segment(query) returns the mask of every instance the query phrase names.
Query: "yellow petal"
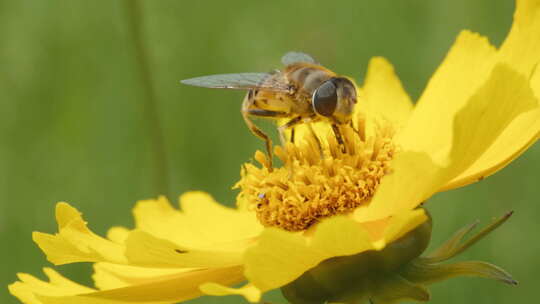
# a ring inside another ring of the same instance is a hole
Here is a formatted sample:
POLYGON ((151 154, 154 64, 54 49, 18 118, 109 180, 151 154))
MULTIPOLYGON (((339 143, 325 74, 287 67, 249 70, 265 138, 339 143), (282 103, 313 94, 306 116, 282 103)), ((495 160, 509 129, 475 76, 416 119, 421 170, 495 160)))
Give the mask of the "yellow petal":
POLYGON ((358 104, 355 109, 356 114, 360 112, 366 112, 372 115, 380 116, 390 121, 396 126, 400 127, 405 125, 408 120, 413 108, 413 104, 404 89, 399 79, 395 73, 393 66, 384 58, 380 57, 375 57, 370 60, 366 77, 365 83, 359 96, 358 104))
MULTIPOLYGON (((111 273, 105 269, 103 269, 98 265, 106 264, 110 263, 94 263, 94 273, 92 277, 95 287, 101 290, 108 289, 116 288, 125 287, 129 285, 126 281, 111 273)), ((112 265, 119 265, 117 264, 109 264, 112 265)), ((137 268, 142 268, 141 266, 137 268)))
MULTIPOLYGON (((231 250, 222 250, 218 245, 212 250, 200 250, 180 245, 164 239, 158 238, 148 233, 139 230, 135 230, 129 234, 126 244, 126 255, 130 264, 134 265, 150 267, 171 267, 175 268, 192 267, 223 267, 242 264, 242 258, 243 252, 248 246, 248 242, 240 242, 231 250)), ((232 246, 228 242, 227 247, 232 246)))
MULTIPOLYGON (((81 304, 122 304, 135 303, 132 301, 114 300, 98 298, 89 297, 81 296, 59 297, 41 296, 37 296, 40 302, 37 303, 44 304, 74 304, 72 303, 81 304)), ((171 301, 158 301, 160 302, 152 301, 137 301, 136 304, 175 304, 171 301)))
POLYGON ((414 152, 405 152, 398 154, 392 164, 393 172, 383 178, 380 185, 369 206, 357 210, 354 215, 364 221, 384 218, 396 212, 412 209, 436 192, 444 185, 466 170, 479 159, 514 119, 521 114, 534 108, 537 102, 526 78, 520 75, 504 64, 498 64, 494 69, 489 79, 467 103, 465 107, 457 113, 453 126, 453 142, 449 158, 441 165, 435 163, 425 154, 414 152))
POLYGON ((422 209, 416 209, 411 211, 395 214, 391 217, 387 226, 384 230, 383 239, 387 244, 396 240, 402 237, 407 233, 411 231, 427 220, 428 218, 424 210, 422 209))
POLYGON ((196 269, 190 268, 181 269, 175 268, 154 268, 130 266, 100 262, 93 265, 94 273, 92 276, 95 285, 98 289, 103 290, 124 287, 131 285, 143 283, 154 280, 159 277, 167 277, 184 272, 189 272, 196 269))
MULTIPOLYGON (((509 125, 500 137, 472 167, 445 186, 444 190, 455 188, 480 180, 496 172, 521 154, 538 139, 538 135, 540 131, 540 110, 537 102, 536 110, 521 115, 509 125)), ((540 74, 537 68, 540 58, 540 10, 540 1, 536 0, 517 1, 513 24, 509 34, 498 53, 498 59, 509 64, 513 68, 527 77, 536 69, 534 76, 531 81, 536 96, 540 96, 540 74)))
POLYGON ((418 214, 423 214, 423 210, 418 212, 407 212, 404 217, 416 218, 416 220, 405 220, 401 218, 395 221, 388 221, 392 225, 396 225, 402 228, 385 227, 389 232, 380 240, 373 241, 367 230, 359 223, 351 218, 343 216, 338 216, 326 219, 317 225, 313 236, 309 238, 298 233, 293 233, 274 228, 268 228, 261 235, 258 243, 246 251, 245 260, 245 273, 248 280, 260 290, 265 291, 283 286, 297 278, 306 271, 314 267, 322 261, 331 257, 355 254, 369 250, 377 250, 383 248, 384 244, 415 228, 414 224, 418 224, 418 214))
POLYGON ((395 158, 391 163, 392 172, 384 177, 381 182, 368 206, 357 208, 354 214, 358 221, 372 221, 384 218, 401 211, 414 209, 418 205, 439 189, 445 182, 444 177, 444 167, 434 163, 430 157, 425 153, 406 151, 397 154, 395 158))
POLYGON ((252 238, 256 236, 262 231, 263 227, 258 221, 254 213, 247 211, 228 208, 214 201, 210 195, 200 192, 188 192, 180 197, 180 205, 186 216, 197 231, 199 238, 205 239, 209 242, 223 243, 227 241, 233 241, 252 238))
POLYGON ((216 283, 206 283, 199 286, 202 292, 208 295, 220 296, 233 295, 241 295, 245 297, 248 301, 253 302, 259 302, 261 297, 261 291, 256 287, 251 284, 247 284, 241 287, 237 288, 226 287, 226 286, 216 283))
POLYGON ((10 292, 21 299, 28 299, 27 303, 58 304, 105 304, 138 303, 148 304, 167 303, 174 303, 191 299, 203 295, 198 286, 204 283, 213 282, 225 285, 230 285, 238 283, 244 280, 242 267, 230 267, 184 272, 151 278, 146 278, 138 283, 123 287, 98 291, 78 285, 58 275, 55 281, 45 282, 39 280, 28 275, 10 286, 10 292))
POLYGON ((124 249, 121 245, 108 240, 95 234, 87 228, 86 222, 82 219, 81 215, 77 210, 66 203, 57 203, 56 210, 56 216, 59 228, 59 232, 54 235, 38 232, 33 232, 33 239, 44 252, 47 256, 48 260, 57 265, 76 262, 92 262, 107 261, 117 263, 126 263, 126 259, 123 253, 124 249))
POLYGON ((495 61, 496 51, 494 47, 490 45, 487 39, 469 31, 462 31, 441 65, 433 75, 415 108, 405 128, 398 135, 396 139, 404 149, 420 152, 426 152, 431 158, 440 163, 445 161, 451 148, 453 119, 456 114, 487 79, 495 61))
POLYGON ((516 158, 523 153, 533 144, 538 140, 540 129, 540 109, 537 104, 536 109, 522 114, 511 123, 495 142, 471 167, 444 186, 442 190, 448 190, 467 185, 480 180, 493 174, 507 165, 516 158))
MULTIPOLYGON (((484 79, 481 75, 485 75, 485 70, 490 68, 495 62, 504 62, 529 79, 535 70, 540 60, 540 2, 536 0, 519 0, 516 4, 516 10, 513 24, 508 36, 498 52, 494 53, 486 48, 485 58, 478 57, 477 62, 464 60, 460 62, 470 65, 470 69, 474 69, 473 73, 466 69, 461 70, 464 81, 475 80, 469 83, 469 89, 475 89, 478 81, 484 79)), ((522 153, 537 140, 540 129, 539 117, 540 110, 535 110, 517 117, 507 128, 490 148, 478 160, 471 168, 444 186, 444 190, 450 189, 468 184, 486 177, 500 169, 522 153)), ((399 139, 404 142, 411 148, 419 150, 423 149, 436 159, 444 156, 449 133, 447 129, 434 123, 446 124, 448 120, 432 115, 437 120, 429 118, 429 112, 422 108, 420 103, 416 110, 411 124, 399 139), (420 131, 431 123, 433 123, 425 134, 420 131), (433 149, 427 151, 429 144, 433 145, 433 149), (418 137, 414 138, 416 133, 418 137)), ((431 81, 420 102, 432 103, 433 112, 438 111, 446 118, 450 117, 461 104, 458 98, 450 94, 439 94, 437 98, 432 98, 428 91, 433 86, 431 81), (451 104, 451 108, 439 106, 444 100, 451 104)), ((461 91, 463 86, 452 78, 447 78, 447 83, 450 90, 461 91)), ((461 47, 465 51, 461 58, 469 57, 473 60, 474 52, 466 53, 466 48, 461 47)), ((458 64, 455 74, 459 74, 461 67, 458 64)), ((444 64, 452 56, 452 50, 444 64)), ((534 89, 538 97, 540 90, 534 89)), ((477 46, 478 51, 483 48, 477 46)), ((461 60, 453 60, 459 63, 461 60)))
POLYGON ((10 293, 19 299, 21 302, 35 304, 42 303, 36 298, 36 294, 51 296, 56 296, 73 295, 83 293, 91 292, 94 290, 73 282, 63 277, 51 268, 44 268, 43 270, 49 279, 49 283, 44 282, 28 274, 20 273, 18 275, 20 281, 18 281, 8 286, 10 293))
POLYGON ((210 248, 216 243, 223 243, 251 238, 259 234, 262 228, 253 213, 243 210, 227 208, 214 201, 210 195, 200 192, 189 192, 180 197, 181 211, 174 209, 165 198, 161 197, 157 200, 140 201, 134 209, 134 214, 136 225, 139 229, 146 231, 157 237, 169 240, 189 247, 210 248))
POLYGON ((221 284, 228 285, 239 283, 244 279, 243 274, 242 267, 235 266, 235 267, 209 269, 205 270, 198 270, 187 272, 181 272, 177 274, 161 277, 138 284, 132 285, 128 287, 100 291, 83 296, 102 299, 119 300, 129 302, 140 302, 144 301, 153 302, 162 301, 173 302, 182 301, 200 296, 201 292, 198 285, 208 282, 217 282, 221 284))
POLYGON ((540 1, 536 0, 517 0, 513 23, 510 32, 499 50, 500 60, 507 63, 513 68, 524 75, 529 76, 540 60, 540 1))
POLYGON ((451 155, 452 161, 451 172, 452 178, 469 168, 479 157, 485 153, 515 119, 522 114, 534 109, 538 103, 529 85, 528 79, 505 64, 497 64, 494 69, 489 79, 471 99, 467 104, 465 108, 458 112, 454 125, 454 138, 451 155))
MULTIPOLYGON (((258 243, 247 251, 245 257, 245 272, 247 279, 264 292, 284 285, 300 276, 305 271, 315 266, 326 258, 333 256, 332 247, 322 248, 318 246, 311 246, 306 238, 298 233, 293 233, 275 228, 268 228, 261 235, 258 243)), ((354 237, 343 244, 351 252, 360 252, 373 249, 366 231, 353 220, 341 216, 325 220, 318 227, 313 238, 317 239, 322 235, 328 235, 327 231, 337 231, 354 237)), ((319 245, 323 240, 315 242, 319 245)))
POLYGON ((124 227, 116 226, 111 228, 110 228, 107 233, 107 238, 112 241, 119 244, 124 244, 129 234, 130 230, 124 227))

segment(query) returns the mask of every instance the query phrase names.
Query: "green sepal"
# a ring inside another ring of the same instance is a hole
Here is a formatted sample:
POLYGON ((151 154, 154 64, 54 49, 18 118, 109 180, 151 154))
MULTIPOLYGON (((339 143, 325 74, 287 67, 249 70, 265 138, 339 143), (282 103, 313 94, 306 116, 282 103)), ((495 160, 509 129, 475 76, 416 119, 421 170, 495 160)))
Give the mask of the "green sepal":
POLYGON ((509 219, 513 212, 508 212, 503 216, 496 220, 472 237, 465 241, 463 241, 464 237, 476 227, 479 222, 477 221, 459 230, 448 240, 431 254, 424 258, 425 259, 433 263, 445 261, 463 252, 497 228, 509 219))
POLYGON ((499 267, 489 263, 478 261, 471 261, 459 262, 451 264, 439 264, 442 262, 454 257, 463 252, 507 221, 513 212, 508 213, 494 221, 475 235, 464 241, 465 236, 477 226, 478 222, 469 225, 459 230, 447 241, 431 254, 425 257, 420 257, 408 263, 400 270, 400 274, 412 282, 420 284, 429 284, 441 281, 458 276, 472 276, 493 279, 511 285, 517 285, 517 281, 514 280, 509 273, 499 267))
POLYGON ((518 283, 512 278, 510 274, 501 268, 492 264, 480 261, 471 261, 459 262, 451 264, 435 264, 431 263, 426 259, 419 258, 405 266, 400 273, 410 281, 419 284, 426 285, 460 276, 471 276, 492 279, 511 285, 517 285, 518 283))

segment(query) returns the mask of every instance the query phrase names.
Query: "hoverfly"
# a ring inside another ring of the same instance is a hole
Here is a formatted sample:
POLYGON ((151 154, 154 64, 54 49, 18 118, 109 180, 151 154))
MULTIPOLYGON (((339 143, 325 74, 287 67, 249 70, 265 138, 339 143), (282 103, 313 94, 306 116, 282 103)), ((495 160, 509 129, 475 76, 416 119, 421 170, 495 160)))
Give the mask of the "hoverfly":
POLYGON ((253 134, 265 141, 271 169, 272 165, 272 140, 250 119, 254 117, 276 119, 288 119, 286 123, 277 128, 283 141, 284 137, 283 133, 287 129, 291 130, 290 140, 294 143, 294 127, 299 124, 321 121, 329 121, 338 142, 343 146, 343 140, 338 126, 342 124, 350 124, 353 110, 357 100, 355 84, 347 78, 340 76, 320 65, 309 55, 298 52, 289 52, 282 57, 281 61, 285 66, 282 70, 278 70, 268 73, 243 73, 211 75, 182 80, 181 83, 194 86, 211 88, 248 90, 242 104, 241 112, 246 124, 253 134))

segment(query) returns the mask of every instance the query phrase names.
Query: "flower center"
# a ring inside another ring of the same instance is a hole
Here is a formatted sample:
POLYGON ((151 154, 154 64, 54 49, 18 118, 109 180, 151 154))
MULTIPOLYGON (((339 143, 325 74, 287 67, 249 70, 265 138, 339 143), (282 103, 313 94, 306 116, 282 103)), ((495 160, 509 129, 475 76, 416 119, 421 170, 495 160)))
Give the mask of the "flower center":
POLYGON ((275 154, 282 160, 283 166, 269 171, 265 165, 269 162, 264 154, 258 150, 254 157, 262 166, 246 164, 242 171, 242 177, 236 186, 240 188, 239 201, 245 202, 249 208, 255 211, 260 222, 265 226, 275 226, 291 231, 304 230, 326 217, 338 214, 345 214, 370 201, 383 176, 390 171, 389 164, 396 150, 392 140, 394 132, 389 123, 373 124, 372 130, 366 131, 366 120, 360 116, 354 128, 349 126, 339 126, 344 145, 339 144, 333 132, 309 132, 294 144, 289 142, 285 148, 279 146, 275 148, 275 154))

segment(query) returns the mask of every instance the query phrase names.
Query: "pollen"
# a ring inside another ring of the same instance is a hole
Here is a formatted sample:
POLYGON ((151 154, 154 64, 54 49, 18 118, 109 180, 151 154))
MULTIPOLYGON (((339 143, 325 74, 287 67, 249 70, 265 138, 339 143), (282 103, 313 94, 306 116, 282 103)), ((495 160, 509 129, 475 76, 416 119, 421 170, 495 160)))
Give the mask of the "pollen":
POLYGON ((397 150, 392 140, 394 131, 389 123, 377 123, 366 132, 366 118, 360 117, 354 126, 340 126, 343 140, 343 144, 338 143, 335 135, 331 132, 308 133, 295 143, 287 143, 285 147, 277 146, 274 152, 284 165, 269 171, 267 167, 268 161, 266 155, 259 151, 254 156, 259 165, 248 163, 243 167, 241 180, 235 185, 240 189, 239 198, 249 209, 254 210, 260 222, 266 227, 278 227, 290 231, 302 231, 324 218, 339 214, 346 214, 358 207, 369 203, 383 177, 391 171, 390 162, 397 150))

